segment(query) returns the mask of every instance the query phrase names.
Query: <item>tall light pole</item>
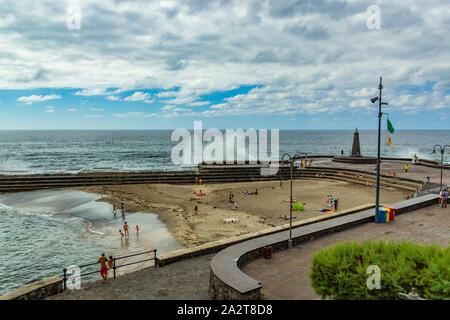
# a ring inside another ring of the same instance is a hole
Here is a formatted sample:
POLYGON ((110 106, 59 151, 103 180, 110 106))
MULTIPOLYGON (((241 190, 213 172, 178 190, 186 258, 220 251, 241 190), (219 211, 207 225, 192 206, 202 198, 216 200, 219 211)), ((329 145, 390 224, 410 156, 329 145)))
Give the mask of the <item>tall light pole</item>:
POLYGON ((297 160, 302 158, 302 156, 298 155, 294 155, 292 158, 289 154, 285 153, 282 157, 282 162, 284 162, 284 160, 285 156, 289 158, 287 159, 290 163, 290 201, 289 199, 290 205, 290 210, 289 229, 289 233, 288 248, 292 248, 292 199, 293 179, 293 172, 294 162, 297 160))
POLYGON ((389 103, 383 102, 382 101, 382 91, 383 87, 382 82, 382 77, 380 77, 380 82, 378 87, 379 91, 379 96, 371 99, 371 102, 374 103, 377 101, 379 102, 378 123, 378 135, 377 158, 377 166, 376 189, 376 194, 375 217, 375 222, 378 222, 379 201, 380 183, 380 156, 381 134, 381 124, 382 114, 381 107, 382 105, 386 105, 389 103))
POLYGON ((441 164, 440 181, 440 191, 442 191, 442 187, 443 173, 443 155, 444 157, 445 150, 447 147, 450 148, 450 145, 445 145, 443 148, 441 145, 437 144, 433 147, 433 149, 432 153, 436 153, 436 147, 439 147, 441 155, 441 164))

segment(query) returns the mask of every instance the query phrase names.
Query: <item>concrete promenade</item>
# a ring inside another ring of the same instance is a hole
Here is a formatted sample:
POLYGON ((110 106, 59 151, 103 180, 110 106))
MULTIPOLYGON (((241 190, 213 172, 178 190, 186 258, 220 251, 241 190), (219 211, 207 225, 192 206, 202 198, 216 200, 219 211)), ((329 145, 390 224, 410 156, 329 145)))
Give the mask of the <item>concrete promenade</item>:
POLYGON ((112 279, 105 284, 101 281, 91 282, 83 285, 81 289, 77 290, 67 290, 62 293, 49 297, 45 300, 189 300, 197 299, 202 300, 209 299, 208 291, 209 287, 209 275, 210 261, 215 254, 211 254, 204 256, 185 260, 162 267, 158 268, 152 267, 140 270, 121 276, 116 279, 112 279))
POLYGON ((314 252, 322 248, 328 247, 340 242, 361 242, 368 239, 376 241, 380 240, 411 241, 426 244, 435 243, 445 246, 450 245, 450 207, 444 209, 436 205, 397 216, 393 223, 383 224, 368 223, 341 232, 335 233, 310 241, 305 242, 291 249, 275 253, 270 260, 260 259, 253 262, 244 267, 242 271, 251 277, 261 282, 263 299, 289 300, 308 299, 321 299, 315 293, 310 284, 309 274, 314 252))

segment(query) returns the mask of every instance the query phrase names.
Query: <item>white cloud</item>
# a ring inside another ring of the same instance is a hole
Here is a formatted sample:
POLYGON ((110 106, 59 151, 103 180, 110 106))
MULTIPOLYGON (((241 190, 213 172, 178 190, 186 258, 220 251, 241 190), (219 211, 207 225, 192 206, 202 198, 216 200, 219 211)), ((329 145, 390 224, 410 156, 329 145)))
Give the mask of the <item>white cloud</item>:
MULTIPOLYGON (((156 102, 142 90, 155 88, 164 90, 154 96, 164 104, 182 106, 204 106, 207 110, 196 114, 208 116, 251 114, 337 113, 348 110, 352 112, 369 111, 373 106, 367 102, 376 91, 379 76, 384 75, 386 100, 406 113, 421 108, 428 110, 444 110, 449 104, 446 99, 450 85, 450 42, 441 40, 448 38, 450 2, 443 0, 416 1, 395 0, 389 1, 373 0, 351 1, 300 0, 284 1, 273 0, 223 1, 143 1, 83 0, 83 20, 80 32, 70 32, 64 27, 65 5, 57 5, 50 1, 44 0, 34 3, 31 11, 28 2, 15 1, 6 7, 5 17, 0 19, 0 51, 2 55, 0 87, 15 89, 54 88, 84 88, 74 94, 81 96, 107 95, 108 100, 119 101, 118 92, 137 91, 123 100, 150 103, 156 102), (264 86, 219 102, 207 103, 203 97, 207 94, 238 88, 243 85, 259 85, 264 86), (369 30, 366 25, 366 8, 374 3, 381 7, 382 25, 380 30, 369 30), (422 86, 430 82, 435 83, 431 91, 407 92, 402 85, 422 86)), ((42 96, 30 96, 17 99, 25 103, 44 101, 42 96)))
POLYGON ((86 115, 83 117, 87 118, 98 119, 96 118, 101 118, 104 116, 97 114, 93 115, 86 115))
POLYGON ((101 108, 91 108, 88 110, 95 112, 102 112, 105 110, 101 108))
POLYGON ((154 117, 158 115, 155 113, 151 114, 142 112, 130 112, 126 113, 116 113, 112 115, 119 118, 137 118, 154 117))
POLYGON ((148 100, 148 99, 150 96, 150 94, 138 91, 136 92, 135 92, 131 95, 125 98, 124 97, 124 101, 139 101, 148 100))
POLYGON ((88 96, 105 95, 106 93, 106 89, 95 88, 91 88, 89 89, 84 89, 80 91, 75 92, 75 95, 84 96, 88 96))
POLYGON ((74 112, 78 109, 74 108, 70 108, 66 110, 69 112, 74 112))
POLYGON ((55 111, 55 108, 52 106, 46 106, 45 108, 45 112, 46 112, 50 113, 55 111))
POLYGON ((61 97, 60 95, 52 94, 48 95, 44 95, 46 96, 38 95, 22 96, 16 99, 18 100, 16 101, 23 102, 26 104, 31 104, 34 102, 41 102, 49 100, 60 99, 61 97))

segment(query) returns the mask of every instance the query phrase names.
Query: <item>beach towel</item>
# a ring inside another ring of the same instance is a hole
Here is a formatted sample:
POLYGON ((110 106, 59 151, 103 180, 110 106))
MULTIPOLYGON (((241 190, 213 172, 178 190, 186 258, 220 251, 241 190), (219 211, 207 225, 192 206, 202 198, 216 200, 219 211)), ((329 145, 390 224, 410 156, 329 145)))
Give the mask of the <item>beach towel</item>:
POLYGON ((323 213, 333 213, 333 211, 329 209, 319 209, 315 210, 323 213))

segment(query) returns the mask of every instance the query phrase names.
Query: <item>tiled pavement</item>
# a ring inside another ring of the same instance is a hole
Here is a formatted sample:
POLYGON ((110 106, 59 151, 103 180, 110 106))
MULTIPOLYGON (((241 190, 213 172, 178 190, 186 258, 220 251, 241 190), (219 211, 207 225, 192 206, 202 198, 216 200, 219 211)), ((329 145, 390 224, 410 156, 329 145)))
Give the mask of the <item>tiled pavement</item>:
POLYGON ((318 238, 301 244, 289 250, 275 253, 270 260, 259 259, 245 266, 242 271, 253 278, 261 282, 263 299, 319 299, 310 285, 309 274, 313 254, 316 250, 344 241, 362 241, 367 239, 378 240, 393 240, 397 241, 408 240, 420 243, 437 243, 443 245, 449 245, 450 239, 450 207, 443 209, 436 205, 397 216, 393 223, 383 224, 368 223, 340 232, 318 238))

